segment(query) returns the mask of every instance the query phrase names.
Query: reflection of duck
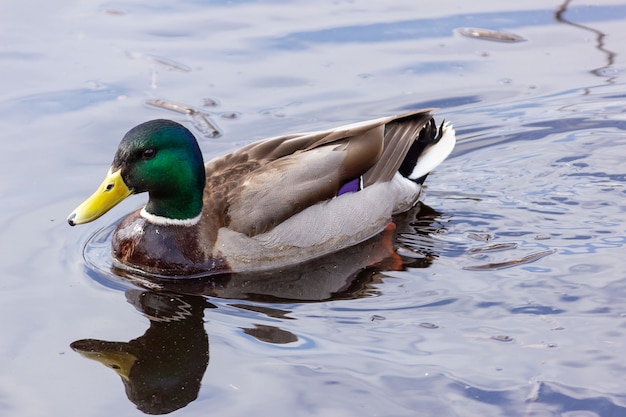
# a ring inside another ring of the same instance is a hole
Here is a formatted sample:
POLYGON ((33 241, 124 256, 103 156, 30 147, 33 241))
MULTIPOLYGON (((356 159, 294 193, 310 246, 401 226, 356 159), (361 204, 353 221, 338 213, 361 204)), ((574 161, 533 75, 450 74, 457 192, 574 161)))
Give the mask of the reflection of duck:
POLYGON ((296 264, 357 244, 380 232, 391 219, 392 214, 408 210, 417 202, 424 177, 448 156, 455 144, 454 129, 443 123, 438 129, 427 109, 401 115, 357 123, 326 131, 278 137, 255 143, 225 156, 214 159, 204 166, 198 145, 191 132, 175 122, 160 120, 144 123, 129 131, 120 144, 108 175, 99 190, 75 210, 68 219, 71 225, 93 221, 131 193, 149 192, 149 200, 146 206, 123 219, 113 236, 113 255, 121 265, 151 274, 173 276, 220 272, 246 272, 273 269, 296 264))
POLYGON ((203 310, 211 305, 201 297, 185 296, 135 290, 127 290, 127 296, 130 302, 150 319, 150 326, 144 335, 128 342, 112 342, 89 339, 79 340, 72 343, 70 347, 85 357, 95 360, 116 371, 121 377, 128 397, 142 411, 149 414, 165 414, 183 407, 197 398, 201 381, 209 360, 209 350, 208 337, 203 324, 203 310))
MULTIPOLYGON (((290 311, 266 304, 267 302, 320 301, 365 297, 375 292, 371 285, 380 282, 381 272, 403 268, 407 264, 416 267, 426 267, 436 252, 427 237, 441 228, 435 221, 441 214, 427 206, 420 204, 410 211, 394 218, 396 226, 388 227, 384 232, 365 242, 291 268, 256 274, 226 274, 200 278, 149 280, 150 288, 160 288, 159 292, 139 290, 132 288, 126 290, 127 299, 141 312, 150 319, 150 327, 143 335, 128 342, 114 342, 89 339, 75 341, 70 346, 85 357, 97 361, 114 370, 120 375, 128 397, 141 410, 150 414, 165 414, 183 407, 197 398, 201 380, 208 365, 209 357, 208 337, 203 324, 205 308, 214 307, 201 296, 180 294, 204 294, 218 297, 244 299, 265 302, 260 304, 247 302, 229 303, 229 306, 279 320, 253 322, 250 327, 241 327, 244 333, 262 342, 282 345, 299 342, 298 336, 287 329, 268 324, 291 320, 290 311), (423 236, 420 245, 415 238, 409 248, 413 251, 421 253, 424 257, 401 260, 394 250, 398 242, 396 235, 423 236)), ((142 284, 146 279, 141 275, 131 275, 121 270, 134 283, 142 284)))

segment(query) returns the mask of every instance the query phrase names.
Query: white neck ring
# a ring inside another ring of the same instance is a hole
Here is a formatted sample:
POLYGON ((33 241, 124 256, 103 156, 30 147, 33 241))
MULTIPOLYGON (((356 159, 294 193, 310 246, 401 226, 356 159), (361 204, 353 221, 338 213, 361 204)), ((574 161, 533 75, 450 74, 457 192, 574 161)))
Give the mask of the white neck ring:
POLYGON ((165 217, 152 214, 146 211, 145 207, 143 207, 139 214, 149 222, 153 224, 164 226, 172 225, 179 226, 187 226, 187 227, 195 225, 199 222, 202 216, 202 212, 193 218, 185 219, 173 219, 165 217))

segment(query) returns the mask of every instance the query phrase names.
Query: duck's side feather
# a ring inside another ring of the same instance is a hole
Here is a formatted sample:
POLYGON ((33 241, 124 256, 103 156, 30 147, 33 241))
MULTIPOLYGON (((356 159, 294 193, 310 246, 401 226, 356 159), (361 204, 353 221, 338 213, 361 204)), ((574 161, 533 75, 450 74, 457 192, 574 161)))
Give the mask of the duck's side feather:
POLYGON ((247 271, 272 269, 317 257, 321 255, 359 243, 379 233, 389 222, 394 212, 406 211, 414 205, 420 194, 420 185, 397 174, 392 181, 385 183, 378 183, 356 193, 348 193, 322 203, 310 206, 266 232, 253 236, 249 236, 226 227, 220 228, 215 247, 216 253, 226 259, 233 271, 247 271))
POLYGON ((205 190, 205 211, 211 211, 210 215, 219 220, 220 225, 249 236, 265 233, 306 208, 335 197, 343 183, 362 176, 364 189, 377 183, 391 181, 420 131, 432 119, 428 110, 356 123, 325 131, 278 137, 251 144, 229 155, 211 160, 206 165, 207 183, 205 190))

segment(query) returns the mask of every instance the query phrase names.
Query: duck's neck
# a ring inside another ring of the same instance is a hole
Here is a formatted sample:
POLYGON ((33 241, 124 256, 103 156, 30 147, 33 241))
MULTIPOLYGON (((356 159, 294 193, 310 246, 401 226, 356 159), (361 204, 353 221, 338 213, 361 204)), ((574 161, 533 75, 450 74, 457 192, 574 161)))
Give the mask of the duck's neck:
POLYGON ((202 192, 190 190, 185 193, 183 189, 171 196, 155 196, 151 194, 148 202, 141 212, 142 216, 153 223, 164 224, 191 225, 197 223, 201 215, 203 205, 202 192))

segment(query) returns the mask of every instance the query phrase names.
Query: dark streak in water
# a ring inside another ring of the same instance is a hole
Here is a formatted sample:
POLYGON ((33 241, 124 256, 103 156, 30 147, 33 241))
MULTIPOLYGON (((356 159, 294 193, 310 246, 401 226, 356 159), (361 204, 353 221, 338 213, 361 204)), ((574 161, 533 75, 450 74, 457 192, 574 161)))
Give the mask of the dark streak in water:
POLYGON ((558 22, 572 26, 595 34, 596 40, 596 49, 601 52, 606 56, 606 64, 603 66, 589 71, 593 74, 600 77, 607 77, 607 83, 611 84, 615 82, 616 76, 606 76, 610 73, 609 69, 614 66, 616 53, 606 48, 605 43, 606 34, 598 29, 568 20, 564 16, 572 0, 565 0, 555 13, 555 18, 558 22))

